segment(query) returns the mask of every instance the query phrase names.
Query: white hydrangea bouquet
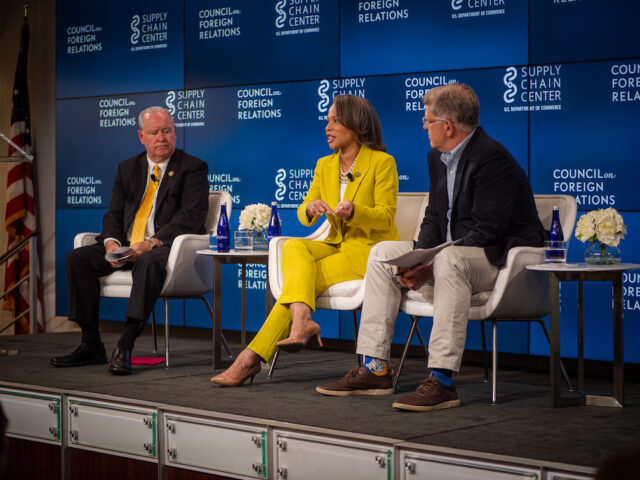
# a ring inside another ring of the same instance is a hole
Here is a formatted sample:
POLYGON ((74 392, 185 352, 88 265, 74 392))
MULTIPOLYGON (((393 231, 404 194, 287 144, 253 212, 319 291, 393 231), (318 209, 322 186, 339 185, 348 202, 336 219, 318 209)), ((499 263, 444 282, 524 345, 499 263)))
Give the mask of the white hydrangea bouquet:
POLYGON ((589 242, 590 244, 585 252, 585 262, 597 264, 612 264, 619 263, 621 257, 620 250, 617 248, 627 231, 623 218, 614 208, 609 207, 605 209, 600 209, 594 210, 582 215, 577 222, 575 233, 575 237, 583 242, 589 242))
POLYGON ((238 230, 255 231, 254 245, 254 249, 266 249, 268 244, 267 231, 271 215, 271 207, 262 203, 248 205, 243 209, 239 217, 239 225, 238 230))

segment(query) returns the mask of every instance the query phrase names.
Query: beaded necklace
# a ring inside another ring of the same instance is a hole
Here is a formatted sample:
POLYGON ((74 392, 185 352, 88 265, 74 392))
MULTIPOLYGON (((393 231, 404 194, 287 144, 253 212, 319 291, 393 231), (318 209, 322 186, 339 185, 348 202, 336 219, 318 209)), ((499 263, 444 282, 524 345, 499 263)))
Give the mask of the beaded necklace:
POLYGON ((351 164, 351 166, 347 172, 343 172, 342 163, 342 159, 340 156, 339 161, 339 174, 340 184, 347 184, 349 181, 349 177, 353 170, 354 165, 355 161, 351 164))

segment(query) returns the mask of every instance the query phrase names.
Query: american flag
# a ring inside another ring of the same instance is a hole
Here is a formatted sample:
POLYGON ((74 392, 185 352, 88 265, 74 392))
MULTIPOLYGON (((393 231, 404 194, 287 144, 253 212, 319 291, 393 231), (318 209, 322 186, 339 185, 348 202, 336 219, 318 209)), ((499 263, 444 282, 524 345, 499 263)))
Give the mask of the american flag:
MULTIPOLYGON (((27 236, 36 230, 36 223, 34 197, 33 164, 25 162, 9 163, 7 178, 7 201, 5 219, 5 228, 8 234, 8 250, 18 244, 27 236)), ((13 91, 13 105, 11 117, 11 141, 31 155, 31 134, 29 101, 27 85, 27 61, 29 41, 29 26, 26 18, 21 31, 19 56, 15 73, 13 91)), ((5 273, 5 291, 10 288, 21 278, 29 273, 29 248, 22 250, 7 262, 5 273)), ((15 317, 29 308, 28 282, 24 282, 18 290, 3 299, 2 309, 14 311, 15 317)), ((37 309, 37 331, 43 331, 41 292, 39 288, 40 282, 36 278, 38 304, 37 309)), ((15 333, 30 333, 29 317, 25 314, 15 326, 15 333)), ((23 157, 9 144, 8 156, 23 157)))

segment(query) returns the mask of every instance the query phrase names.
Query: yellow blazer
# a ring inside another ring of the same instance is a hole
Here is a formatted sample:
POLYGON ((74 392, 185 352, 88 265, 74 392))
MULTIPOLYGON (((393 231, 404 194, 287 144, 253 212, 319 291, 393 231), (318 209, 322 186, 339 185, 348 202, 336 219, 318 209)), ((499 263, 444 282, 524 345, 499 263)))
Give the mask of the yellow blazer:
MULTIPOLYGON (((328 237, 323 242, 334 245, 340 245, 341 252, 345 254, 349 266, 358 274, 364 275, 370 250, 376 243, 386 240, 398 240, 398 234, 395 219, 398 185, 398 175, 394 158, 386 153, 362 146, 359 152, 352 170, 353 180, 348 183, 343 200, 354 202, 354 213, 350 219, 344 220, 332 215, 326 215, 331 227, 328 237)), ((298 220, 305 226, 315 225, 319 217, 308 218, 305 208, 309 202, 320 198, 334 209, 340 201, 339 164, 339 152, 319 159, 316 166, 312 183, 303 202, 297 209, 298 220)))

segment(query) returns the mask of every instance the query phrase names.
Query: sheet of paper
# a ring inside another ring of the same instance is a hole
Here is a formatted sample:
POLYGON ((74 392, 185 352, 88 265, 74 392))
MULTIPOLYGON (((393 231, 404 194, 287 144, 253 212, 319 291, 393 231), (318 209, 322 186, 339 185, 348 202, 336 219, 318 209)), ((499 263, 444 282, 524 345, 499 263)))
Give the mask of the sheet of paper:
POLYGON ((427 265, 433 262, 433 259, 437 253, 448 246, 455 244, 453 240, 428 249, 415 249, 397 257, 390 259, 378 259, 378 261, 400 267, 408 268, 420 264, 427 265))
POLYGON ((133 256, 133 254, 126 254, 131 250, 129 246, 123 246, 112 252, 106 254, 105 259, 110 262, 115 261, 120 261, 125 260, 133 256))

